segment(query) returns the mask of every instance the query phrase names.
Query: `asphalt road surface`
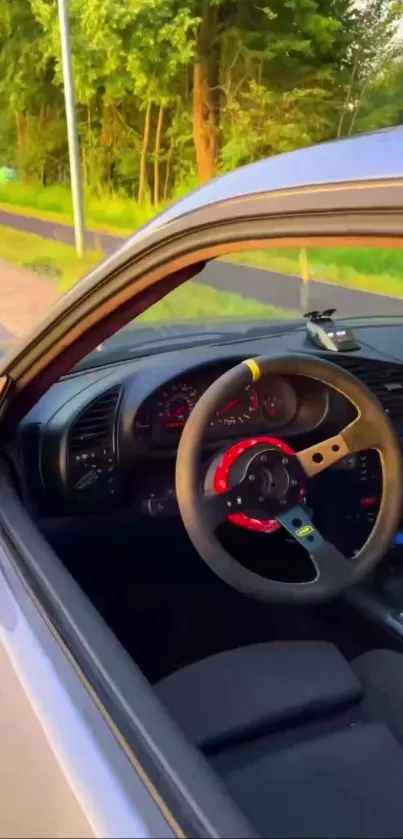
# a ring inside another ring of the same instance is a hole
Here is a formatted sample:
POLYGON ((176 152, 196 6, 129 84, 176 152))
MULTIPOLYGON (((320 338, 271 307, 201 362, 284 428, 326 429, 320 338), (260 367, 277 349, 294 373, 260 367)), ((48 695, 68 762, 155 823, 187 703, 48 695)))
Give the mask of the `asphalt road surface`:
MULTIPOLYGON (((197 281, 212 286, 218 290, 236 292, 280 308, 301 310, 301 292, 302 283, 300 278, 249 267, 221 262, 215 262, 206 267, 202 273, 197 277, 197 281)), ((302 304, 305 309, 335 308, 339 316, 403 314, 403 298, 357 291, 328 283, 316 281, 309 283, 308 298, 302 304)), ((69 244, 74 245, 74 229, 70 226, 38 219, 2 210, 0 214, 0 224, 69 244)), ((112 253, 125 239, 110 234, 86 231, 86 240, 89 247, 100 245, 107 254, 112 253)))
POLYGON ((315 281, 309 283, 307 290, 307 299, 301 302, 302 283, 300 278, 234 264, 215 262, 205 268, 197 278, 197 282, 203 282, 223 291, 233 291, 280 308, 309 311, 317 309, 335 308, 338 316, 357 316, 403 314, 403 298, 398 298, 347 289, 339 285, 315 281))

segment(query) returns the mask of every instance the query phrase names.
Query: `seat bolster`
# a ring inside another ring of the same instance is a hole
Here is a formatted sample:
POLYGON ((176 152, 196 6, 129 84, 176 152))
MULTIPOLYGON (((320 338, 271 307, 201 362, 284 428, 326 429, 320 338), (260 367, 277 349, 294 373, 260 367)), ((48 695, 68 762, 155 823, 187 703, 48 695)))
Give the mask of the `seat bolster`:
POLYGON ((173 715, 186 735, 198 746, 205 749, 260 730, 269 730, 285 723, 292 724, 315 715, 330 713, 360 700, 362 693, 360 683, 347 662, 332 644, 321 642, 277 642, 249 646, 222 653, 188 666, 166 678, 156 685, 157 694, 173 715))

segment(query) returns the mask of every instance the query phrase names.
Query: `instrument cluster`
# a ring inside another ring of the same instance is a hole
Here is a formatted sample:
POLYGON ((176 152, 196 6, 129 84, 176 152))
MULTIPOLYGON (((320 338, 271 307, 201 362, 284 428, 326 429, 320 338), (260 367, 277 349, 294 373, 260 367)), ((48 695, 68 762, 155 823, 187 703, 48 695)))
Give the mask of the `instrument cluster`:
MULTIPOLYGON (((256 433, 266 431, 277 431, 288 434, 310 431, 322 422, 328 411, 328 393, 322 384, 299 376, 283 378, 276 376, 267 376, 258 383, 245 386, 242 390, 233 394, 232 398, 222 405, 210 422, 207 435, 213 437, 225 437, 242 433, 256 433)), ((140 407, 136 414, 134 426, 135 436, 143 438, 151 437, 156 444, 169 445, 170 441, 177 442, 188 417, 205 390, 227 369, 219 368, 195 371, 169 381, 149 396, 140 407)))

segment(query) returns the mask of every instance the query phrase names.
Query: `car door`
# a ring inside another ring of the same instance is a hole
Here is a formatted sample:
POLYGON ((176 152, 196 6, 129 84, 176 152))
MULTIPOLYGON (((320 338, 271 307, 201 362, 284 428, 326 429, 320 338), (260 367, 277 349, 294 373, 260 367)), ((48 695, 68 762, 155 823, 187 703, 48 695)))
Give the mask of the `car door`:
MULTIPOLYGON (((257 188, 258 173, 238 188, 233 174, 199 196, 141 232, 63 298, 48 315, 44 322, 2 362, 0 373, 0 583, 1 742, 4 749, 2 767, 7 803, 0 815, 0 835, 197 836, 253 836, 253 831, 229 799, 201 755, 195 752, 160 705, 151 688, 38 531, 16 490, 19 465, 14 448, 14 432, 20 419, 48 388, 86 353, 144 309, 197 272, 205 261, 230 251, 285 241, 298 246, 343 240, 343 242, 396 241, 403 228, 402 173, 391 166, 387 179, 373 175, 358 180, 351 177, 351 160, 344 150, 349 179, 320 183, 324 166, 314 184, 270 188, 257 188)), ((357 161, 364 156, 359 141, 355 144, 357 161)))
MULTIPOLYGON (((15 549, 3 543, 0 547, 0 679, 0 738, 2 758, 0 765, 1 800, 0 815, 0 836, 82 837, 101 836, 173 836, 173 828, 150 793, 143 779, 133 767, 117 737, 100 712, 88 684, 79 674, 65 643, 56 635, 47 615, 36 599, 32 588, 28 590, 17 567, 15 549)), ((31 547, 32 555, 44 569, 45 554, 41 555, 40 541, 31 547)), ((65 580, 60 584, 69 600, 68 588, 70 580, 65 580)), ((24 539, 24 525, 22 521, 17 539, 24 539)), ((81 604, 89 619, 90 602, 81 604)), ((13 513, 6 503, 4 514, 13 513)), ((74 598, 80 598, 80 591, 74 591, 74 598)))

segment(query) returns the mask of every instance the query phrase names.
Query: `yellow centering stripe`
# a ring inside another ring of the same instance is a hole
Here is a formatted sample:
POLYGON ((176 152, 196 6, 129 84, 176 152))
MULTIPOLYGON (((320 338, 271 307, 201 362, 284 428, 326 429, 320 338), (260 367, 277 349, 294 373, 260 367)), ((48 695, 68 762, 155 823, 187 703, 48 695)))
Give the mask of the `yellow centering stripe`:
POLYGON ((241 362, 243 363, 249 368, 252 374, 252 378, 254 382, 259 380, 261 376, 261 371, 259 366, 255 359, 248 359, 241 362))

